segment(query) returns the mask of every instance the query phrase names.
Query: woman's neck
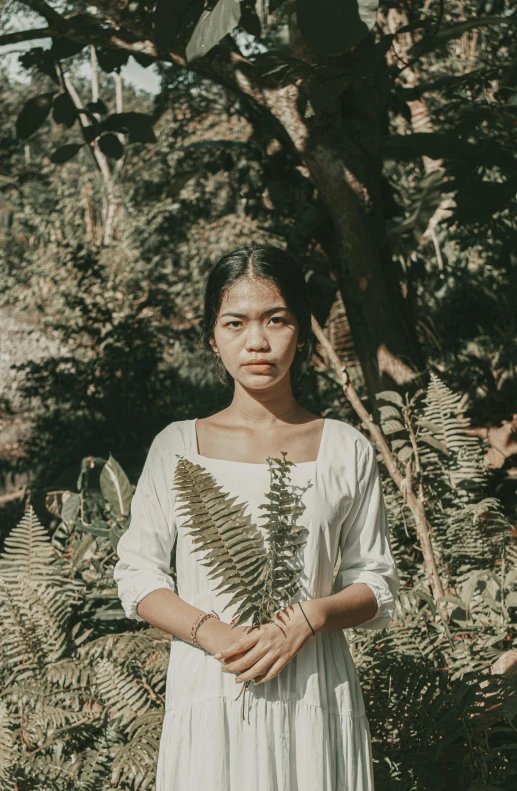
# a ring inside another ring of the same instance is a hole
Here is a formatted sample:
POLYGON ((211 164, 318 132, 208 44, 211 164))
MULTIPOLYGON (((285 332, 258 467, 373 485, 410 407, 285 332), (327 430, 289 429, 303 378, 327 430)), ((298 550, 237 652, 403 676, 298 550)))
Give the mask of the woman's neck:
POLYGON ((248 390, 236 382, 233 399, 229 407, 219 413, 220 417, 224 417, 234 424, 256 425, 265 427, 272 426, 279 421, 287 423, 297 422, 302 418, 311 414, 297 403, 293 395, 289 382, 287 386, 280 382, 277 387, 262 391, 258 390, 248 390))

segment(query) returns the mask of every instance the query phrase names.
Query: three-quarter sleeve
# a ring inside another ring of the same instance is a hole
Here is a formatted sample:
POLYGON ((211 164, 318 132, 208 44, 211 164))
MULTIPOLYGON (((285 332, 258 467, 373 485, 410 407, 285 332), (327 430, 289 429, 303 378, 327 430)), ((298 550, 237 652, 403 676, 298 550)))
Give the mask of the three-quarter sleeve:
POLYGON ((399 589, 400 580, 391 548, 388 525, 380 475, 373 447, 369 442, 359 459, 357 472, 358 478, 356 495, 341 527, 339 543, 341 552, 341 562, 333 584, 333 593, 338 592, 353 583, 359 582, 367 584, 373 592, 377 601, 377 612, 372 618, 359 624, 358 628, 375 629, 384 628, 392 618, 399 589))
POLYGON ((176 536, 176 530, 173 516, 171 488, 172 484, 168 479, 167 461, 162 452, 157 437, 151 446, 133 496, 131 504, 129 526, 118 541, 117 552, 119 559, 114 568, 114 579, 118 587, 118 594, 127 617, 139 621, 145 620, 136 612, 137 604, 148 594, 156 589, 165 588, 175 591, 176 587, 170 572, 171 553, 176 536))

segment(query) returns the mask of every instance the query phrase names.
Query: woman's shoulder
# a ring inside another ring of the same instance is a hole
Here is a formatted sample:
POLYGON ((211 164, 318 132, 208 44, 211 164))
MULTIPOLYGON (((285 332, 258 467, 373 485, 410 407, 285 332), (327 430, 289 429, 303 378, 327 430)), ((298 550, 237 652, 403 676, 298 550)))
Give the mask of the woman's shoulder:
POLYGON ((173 421, 168 424, 155 435, 150 449, 161 455, 183 453, 189 447, 191 435, 192 423, 192 419, 183 419, 173 421))
POLYGON ((362 456, 372 450, 372 444, 366 435, 346 421, 334 418, 326 418, 329 424, 328 428, 329 446, 333 452, 336 451, 340 455, 344 449, 349 452, 353 451, 357 456, 362 456))

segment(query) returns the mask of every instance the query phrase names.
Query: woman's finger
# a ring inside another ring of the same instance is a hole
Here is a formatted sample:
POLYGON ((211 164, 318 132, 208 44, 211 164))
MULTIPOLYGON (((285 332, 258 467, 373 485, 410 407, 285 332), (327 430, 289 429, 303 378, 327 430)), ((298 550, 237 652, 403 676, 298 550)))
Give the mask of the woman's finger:
POLYGON ((254 680, 256 684, 265 682, 271 679, 277 675, 282 670, 286 663, 285 664, 281 658, 275 662, 267 669, 265 673, 258 677, 254 680))
POLYGON ((236 678, 236 682, 244 682, 253 679, 257 676, 263 674, 271 666, 274 658, 269 654, 261 658, 251 667, 243 672, 236 678))
POLYGON ((258 635, 251 634, 248 636, 243 637, 228 647, 213 655, 215 659, 218 659, 222 661, 238 653, 248 650, 255 645, 258 639, 258 635))
POLYGON ((261 647, 257 645, 237 657, 230 657, 224 664, 223 672, 240 673, 245 671, 261 659, 270 650, 269 647, 261 647))

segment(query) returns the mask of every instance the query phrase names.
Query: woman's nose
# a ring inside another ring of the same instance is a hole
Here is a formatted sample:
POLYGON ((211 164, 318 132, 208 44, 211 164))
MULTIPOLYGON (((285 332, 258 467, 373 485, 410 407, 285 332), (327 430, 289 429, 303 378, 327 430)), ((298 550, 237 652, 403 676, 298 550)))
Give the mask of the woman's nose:
POLYGON ((249 351, 258 350, 264 350, 269 348, 269 344, 266 337, 259 333, 250 333, 246 340, 246 347, 249 351))

